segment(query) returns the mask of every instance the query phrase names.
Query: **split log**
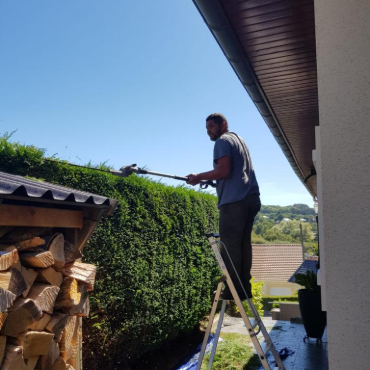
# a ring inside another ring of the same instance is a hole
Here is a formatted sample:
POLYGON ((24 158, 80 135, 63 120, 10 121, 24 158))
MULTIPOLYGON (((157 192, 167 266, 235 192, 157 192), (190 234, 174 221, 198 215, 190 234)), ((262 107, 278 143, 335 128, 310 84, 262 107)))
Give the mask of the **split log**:
POLYGON ((89 299, 88 295, 87 290, 83 285, 79 285, 79 289, 83 290, 81 293, 82 296, 80 304, 72 307, 69 312, 70 315, 76 315, 80 317, 89 317, 90 307, 89 299))
POLYGON ((50 369, 59 357, 60 353, 59 347, 57 343, 53 340, 52 339, 49 349, 48 354, 44 356, 40 356, 37 365, 37 369, 40 370, 50 370, 50 369))
POLYGON ((32 299, 35 303, 42 311, 52 314, 55 301, 59 292, 60 288, 58 287, 45 284, 41 283, 35 283, 31 288, 27 296, 27 299, 32 299))
MULTIPOLYGON (((7 317, 8 313, 7 313, 3 312, 5 313, 0 313, 0 330, 1 330, 4 323, 7 317)), ((1 361, 0 363, 1 365, 1 361)))
POLYGON ((55 267, 59 269, 60 268, 61 268, 65 265, 64 244, 65 244, 64 235, 60 233, 56 233, 58 234, 54 234, 51 238, 45 238, 45 242, 47 243, 46 250, 50 252, 53 256, 54 262, 55 267))
POLYGON ((69 359, 67 365, 67 370, 75 370, 77 367, 77 361, 76 357, 72 357, 74 358, 69 359))
POLYGON ((67 322, 66 326, 63 333, 60 343, 61 356, 67 361, 76 355, 78 347, 78 336, 79 322, 79 318, 75 316, 69 316, 67 322))
POLYGON ((51 319, 51 315, 44 313, 42 317, 37 321, 33 323, 29 326, 29 329, 35 331, 43 331, 46 327, 48 323, 49 323, 51 319))
POLYGON ((20 251, 26 250, 40 246, 45 244, 45 240, 39 237, 35 237, 30 239, 29 239, 15 243, 15 247, 20 251))
POLYGON ((62 332, 67 322, 67 315, 63 313, 55 312, 51 317, 50 321, 48 323, 45 328, 45 330, 55 335, 55 339, 58 343, 61 340, 62 332))
POLYGON ((86 284, 87 286, 87 290, 89 291, 93 290, 95 280, 96 270, 96 266, 80 262, 74 262, 73 264, 69 264, 63 267, 65 268, 59 270, 65 276, 74 278, 86 284))
POLYGON ((22 275, 27 287, 25 291, 23 293, 23 298, 26 298, 34 282, 38 275, 37 272, 32 269, 28 269, 22 266, 21 271, 22 275))
POLYGON ((54 364, 53 365, 50 370, 65 370, 67 369, 67 365, 66 363, 62 357, 58 357, 54 364))
POLYGON ((0 287, 0 311, 1 313, 7 311, 8 308, 11 307, 14 301, 17 297, 16 295, 11 292, 0 287))
POLYGON ((0 336, 0 366, 2 362, 4 357, 6 345, 6 338, 8 337, 4 336, 0 336))
POLYGON ((1 370, 34 370, 35 367, 39 358, 39 355, 28 359, 26 364, 22 354, 22 347, 9 344, 6 347, 4 358, 2 365, 1 370))
POLYGON ((55 271, 52 267, 47 267, 49 268, 38 270, 37 282, 38 281, 43 282, 51 285, 59 287, 62 285, 63 279, 63 275, 59 272, 55 271))
POLYGON ((72 307, 70 308, 68 313, 71 315, 74 315, 87 317, 89 312, 89 308, 88 295, 87 289, 85 285, 79 284, 78 286, 79 302, 76 304, 72 305, 72 307), (86 302, 88 302, 87 304, 86 306, 86 302))
POLYGON ((1 239, 1 242, 5 244, 12 244, 19 243, 26 240, 31 239, 37 236, 44 235, 49 230, 48 228, 38 227, 16 227, 11 231, 7 232, 5 236, 1 239))
POLYGON ((27 288, 26 284, 21 273, 15 268, 11 268, 9 271, 5 272, 0 272, 0 287, 11 292, 17 296, 17 297, 21 295, 27 288))
POLYGON ((42 251, 44 252, 34 252, 22 253, 20 254, 20 258, 22 265, 29 267, 47 268, 48 267, 54 264, 54 260, 51 252, 47 251, 42 251))
POLYGON ((65 263, 67 264, 73 262, 82 257, 82 253, 78 250, 78 248, 73 245, 73 244, 66 240, 65 241, 64 245, 65 263))
POLYGON ((9 337, 8 340, 9 343, 17 346, 21 346, 23 349, 23 357, 26 359, 36 356, 45 355, 45 356, 49 353, 49 348, 54 337, 55 336, 51 333, 36 331, 28 331, 23 335, 17 338, 9 337))
POLYGON ((12 265, 12 268, 14 268, 18 270, 18 271, 22 273, 22 266, 19 258, 18 257, 18 261, 12 265))
POLYGON ((70 315, 74 315, 78 313, 83 312, 83 308, 88 296, 87 290, 86 286, 81 284, 79 285, 76 279, 70 278, 65 278, 59 292, 54 308, 62 310, 70 315))
POLYGON ((25 333, 32 324, 37 321, 41 318, 43 313, 41 309, 36 305, 34 301, 20 298, 15 301, 11 311, 8 315, 5 321, 1 330, 1 334, 16 337, 20 336, 25 333))
POLYGON ((14 264, 18 262, 19 258, 17 249, 14 247, 8 247, 7 249, 3 250, 0 251, 0 271, 3 271, 8 269, 14 264))

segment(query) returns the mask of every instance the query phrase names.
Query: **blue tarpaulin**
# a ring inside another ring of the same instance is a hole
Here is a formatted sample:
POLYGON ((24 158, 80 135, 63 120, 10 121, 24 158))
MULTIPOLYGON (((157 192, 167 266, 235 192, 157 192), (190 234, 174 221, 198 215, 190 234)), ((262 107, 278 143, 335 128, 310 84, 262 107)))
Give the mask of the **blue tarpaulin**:
MULTIPOLYGON (((175 370, 195 370, 198 363, 198 361, 201 349, 202 343, 196 348, 195 353, 189 358, 185 361, 185 363, 175 370)), ((209 353, 211 350, 214 343, 214 334, 210 334, 209 338, 208 339, 205 353, 209 353)))

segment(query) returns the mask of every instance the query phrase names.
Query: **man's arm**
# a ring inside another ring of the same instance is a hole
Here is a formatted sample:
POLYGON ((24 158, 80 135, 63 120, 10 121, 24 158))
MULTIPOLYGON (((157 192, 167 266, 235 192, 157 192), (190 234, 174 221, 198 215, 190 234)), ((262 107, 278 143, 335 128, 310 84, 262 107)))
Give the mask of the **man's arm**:
POLYGON ((199 184, 202 180, 216 180, 226 178, 230 176, 231 170, 231 157, 227 156, 223 156, 217 160, 217 167, 216 169, 198 174, 191 174, 187 176, 190 179, 186 182, 191 185, 195 185, 199 184))

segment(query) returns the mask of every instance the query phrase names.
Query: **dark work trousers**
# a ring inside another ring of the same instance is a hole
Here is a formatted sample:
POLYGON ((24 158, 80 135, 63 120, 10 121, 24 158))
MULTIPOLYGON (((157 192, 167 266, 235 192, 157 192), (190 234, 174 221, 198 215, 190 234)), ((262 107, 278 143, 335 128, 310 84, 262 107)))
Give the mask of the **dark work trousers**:
MULTIPOLYGON (((221 246, 221 255, 238 293, 242 293, 243 291, 237 278, 235 269, 247 293, 251 292, 251 278, 252 256, 251 235, 254 218, 259 211, 261 207, 260 199, 258 194, 253 194, 240 201, 225 204, 220 207, 220 216, 219 225, 220 239, 225 245, 233 263, 235 270, 232 266, 229 258, 223 246, 221 246)), ((230 293, 228 287, 226 287, 224 293, 230 293)))

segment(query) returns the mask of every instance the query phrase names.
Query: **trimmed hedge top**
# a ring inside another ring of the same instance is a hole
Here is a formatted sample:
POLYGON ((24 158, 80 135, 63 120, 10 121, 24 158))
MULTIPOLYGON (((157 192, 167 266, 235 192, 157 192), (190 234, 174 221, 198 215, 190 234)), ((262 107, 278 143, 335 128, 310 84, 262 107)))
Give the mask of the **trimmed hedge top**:
POLYGON ((0 170, 6 172, 35 178, 117 199, 119 203, 113 216, 102 220, 84 250, 84 261, 96 264, 98 268, 96 287, 90 298, 91 306, 91 317, 84 322, 84 367, 93 370, 102 368, 117 369, 128 369, 133 360, 146 352, 158 348, 167 338, 172 338, 185 331, 190 331, 209 310, 220 272, 204 233, 218 231, 217 197, 182 187, 173 188, 132 174, 129 178, 120 178, 108 173, 76 167, 62 161, 45 159, 44 151, 31 146, 25 146, 9 142, 8 137, 2 137, 0 141, 0 170))

